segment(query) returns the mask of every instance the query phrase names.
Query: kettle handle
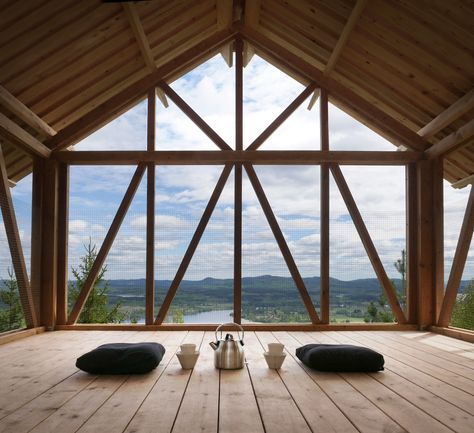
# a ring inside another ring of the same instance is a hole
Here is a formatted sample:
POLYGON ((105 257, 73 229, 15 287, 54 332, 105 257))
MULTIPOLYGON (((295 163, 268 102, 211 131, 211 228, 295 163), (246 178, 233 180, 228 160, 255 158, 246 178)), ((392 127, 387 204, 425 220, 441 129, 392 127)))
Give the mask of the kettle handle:
MULTIPOLYGON (((242 338, 240 338, 239 339, 243 344, 244 338, 244 330, 242 326, 238 324, 233 322, 228 322, 230 323, 224 323, 218 326, 218 327, 215 332, 216 341, 218 341, 217 333, 218 333, 221 327, 226 326, 233 325, 239 328, 242 333, 242 338)), ((220 331, 221 333, 221 338, 222 336, 222 331, 220 331)), ((238 336, 240 337, 240 335, 238 336)))

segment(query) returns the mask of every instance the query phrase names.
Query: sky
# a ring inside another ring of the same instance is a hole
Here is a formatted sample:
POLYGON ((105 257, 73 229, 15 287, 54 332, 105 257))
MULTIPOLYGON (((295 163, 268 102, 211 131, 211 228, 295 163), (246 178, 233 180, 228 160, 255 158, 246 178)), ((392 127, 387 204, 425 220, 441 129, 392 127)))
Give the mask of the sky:
MULTIPOLYGON (((155 279, 173 278, 223 167, 219 166, 158 166, 156 170, 156 251, 155 279)), ((257 173, 295 260, 303 277, 319 276, 319 166, 256 166, 257 173)), ((405 167, 343 166, 342 170, 389 277, 400 277, 393 265, 405 247, 405 167)), ((131 166, 101 167, 73 166, 70 173, 69 269, 77 266, 89 240, 99 249, 135 169, 131 166)), ((218 55, 172 84, 173 88, 230 146, 234 148, 234 73, 218 55)), ((244 149, 303 90, 303 86, 255 55, 244 71, 244 149)), ((206 278, 233 278, 233 177, 232 172, 184 278, 195 280, 206 278)), ((243 276, 271 275, 289 276, 289 272, 247 177, 244 172, 243 193, 243 276)), ((376 277, 335 183, 331 177, 330 200, 331 277, 346 280, 376 277)), ((107 278, 112 279, 145 278, 146 193, 144 177, 107 259, 107 278)), ((75 146, 77 150, 146 150, 146 103, 142 102, 75 146)), ((217 150, 216 146, 171 102, 167 110, 157 102, 156 150, 217 150)), ((316 150, 320 148, 318 106, 307 111, 307 101, 262 145, 261 150, 316 150)), ((334 150, 371 150, 394 151, 393 145, 331 104, 329 110, 330 148, 334 150)), ((447 276, 454 251, 469 189, 455 190, 445 181, 445 272, 447 276)), ((26 258, 29 265, 31 209, 31 175, 12 189, 26 258)), ((0 224, 0 278, 4 278, 10 265, 3 224, 0 224)), ((463 278, 474 278, 474 261, 472 248, 463 278)))

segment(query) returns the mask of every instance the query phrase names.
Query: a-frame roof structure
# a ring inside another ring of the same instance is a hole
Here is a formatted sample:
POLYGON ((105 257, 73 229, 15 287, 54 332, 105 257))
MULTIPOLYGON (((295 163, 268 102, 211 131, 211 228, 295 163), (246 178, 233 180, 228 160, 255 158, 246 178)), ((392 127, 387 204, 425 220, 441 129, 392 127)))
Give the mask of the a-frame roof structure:
MULTIPOLYGON (((32 155, 48 156, 52 150, 72 145, 144 98, 151 85, 171 82, 219 52, 231 63, 234 38, 242 37, 247 63, 255 52, 304 84, 314 83, 328 90, 332 102, 403 149, 425 151, 428 158, 444 155, 444 175, 446 179, 461 186, 472 181, 474 170, 474 7, 471 2, 460 0, 294 0, 159 0, 135 2, 120 2, 93 0, 32 0, 21 2, 0 0, 0 136, 10 181, 14 182, 31 172, 32 155)), ((166 97, 159 91, 158 95, 165 105, 166 97)))

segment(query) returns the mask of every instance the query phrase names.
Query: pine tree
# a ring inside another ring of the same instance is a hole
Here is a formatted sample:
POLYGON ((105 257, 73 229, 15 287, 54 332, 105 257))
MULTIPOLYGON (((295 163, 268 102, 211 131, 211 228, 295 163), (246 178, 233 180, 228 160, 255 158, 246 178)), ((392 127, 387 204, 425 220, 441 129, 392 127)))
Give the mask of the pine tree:
POLYGON ((20 300, 17 281, 12 270, 10 268, 7 270, 9 278, 2 281, 5 289, 0 290, 0 302, 7 307, 1 310, 0 311, 0 332, 2 332, 22 328, 26 326, 20 300))
MULTIPOLYGON (((109 282, 104 278, 108 266, 103 266, 100 271, 79 318, 79 323, 119 323, 125 320, 125 314, 120 311, 121 301, 109 308, 108 303, 109 282)), ((84 256, 80 260, 80 265, 76 268, 72 268, 72 273, 76 281, 69 284, 69 292, 71 301, 70 306, 72 308, 82 289, 97 256, 97 250, 95 244, 94 246, 89 239, 89 244, 84 246, 86 251, 84 256)))
POLYGON ((474 330, 474 278, 465 289, 463 294, 459 296, 454 307, 453 311, 450 325, 456 327, 465 329, 474 330))

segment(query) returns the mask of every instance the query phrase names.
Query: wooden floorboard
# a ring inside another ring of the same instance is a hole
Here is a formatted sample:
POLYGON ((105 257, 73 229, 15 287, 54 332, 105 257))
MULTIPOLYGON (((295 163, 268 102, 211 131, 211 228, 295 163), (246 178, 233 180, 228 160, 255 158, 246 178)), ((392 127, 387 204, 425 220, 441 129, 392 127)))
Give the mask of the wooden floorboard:
POLYGON ((446 433, 450 432, 471 433, 474 423, 474 345, 430 332, 401 331, 247 332, 245 338, 246 365, 242 370, 216 370, 213 365, 213 351, 208 343, 214 339, 214 333, 199 331, 60 331, 35 335, 0 346, 0 432, 79 432, 83 433, 122 432, 134 433, 149 432, 177 433, 198 432, 238 433, 319 432, 323 433, 434 432, 446 433), (167 349, 160 366, 147 375, 95 376, 76 370, 75 358, 104 342, 160 341, 167 349), (295 349, 303 344, 314 343, 351 344, 370 347, 385 355, 385 371, 376 373, 324 373, 307 368, 295 357, 295 349), (263 354, 268 342, 284 342, 287 358, 279 371, 268 369, 263 354), (181 369, 176 353, 183 342, 196 343, 202 354, 193 370, 181 369))

